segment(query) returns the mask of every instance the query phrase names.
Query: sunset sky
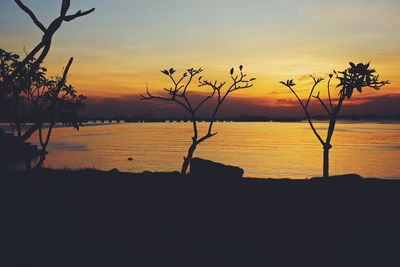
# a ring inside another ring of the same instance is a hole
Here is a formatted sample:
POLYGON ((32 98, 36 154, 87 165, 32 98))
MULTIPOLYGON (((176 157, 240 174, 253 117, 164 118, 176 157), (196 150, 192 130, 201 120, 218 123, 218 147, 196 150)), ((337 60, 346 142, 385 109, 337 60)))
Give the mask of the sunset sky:
MULTIPOLYGON (((247 1, 227 0, 148 0, 144 1, 120 0, 116 1, 100 0, 71 1, 70 13, 95 7, 96 11, 88 16, 64 24, 56 34, 51 51, 45 62, 51 74, 59 74, 71 55, 75 58, 69 81, 81 92, 89 96, 89 111, 106 114, 113 113, 138 113, 146 111, 146 104, 137 102, 137 96, 146 90, 146 81, 154 92, 170 84, 159 71, 165 68, 175 67, 180 72, 189 67, 205 67, 204 77, 226 81, 230 67, 243 64, 248 73, 257 78, 254 88, 238 93, 228 106, 243 104, 239 113, 275 115, 292 114, 283 108, 292 105, 293 96, 287 90, 279 85, 280 80, 304 78, 308 74, 325 75, 333 69, 344 69, 349 62, 371 62, 384 79, 392 82, 380 92, 368 91, 357 100, 371 105, 360 110, 365 112, 374 107, 378 113, 398 113, 397 103, 400 98, 400 19, 398 15, 400 1, 396 0, 342 0, 251 0, 247 1)), ((28 50, 40 41, 41 33, 26 14, 11 0, 1 0, 0 5, 0 48, 22 54, 24 46, 28 50)), ((45 25, 58 15, 61 1, 47 0, 24 0, 25 4, 30 7, 45 25)))

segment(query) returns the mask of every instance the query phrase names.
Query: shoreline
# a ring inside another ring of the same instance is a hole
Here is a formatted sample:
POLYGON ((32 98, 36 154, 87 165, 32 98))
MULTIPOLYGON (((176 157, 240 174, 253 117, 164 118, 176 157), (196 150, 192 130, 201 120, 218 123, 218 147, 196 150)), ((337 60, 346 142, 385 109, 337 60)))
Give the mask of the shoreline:
MULTIPOLYGON (((18 169, 4 170, 0 170, 1 177, 0 181, 4 179, 4 176, 11 175, 19 178, 23 175, 31 177, 41 178, 41 176, 45 175, 45 179, 47 175, 56 175, 61 174, 62 176, 69 175, 81 177, 87 176, 91 177, 97 175, 104 178, 109 177, 117 177, 134 179, 135 178, 174 179, 182 180, 185 179, 191 181, 223 181, 227 182, 232 181, 238 182, 237 178, 231 179, 228 177, 218 178, 220 177, 202 179, 201 177, 194 177, 189 174, 182 175, 177 171, 165 171, 159 172, 151 171, 135 172, 121 171, 117 169, 103 170, 93 168, 73 169, 66 168, 66 169, 43 168, 35 170, 22 170, 18 169)), ((351 182, 360 182, 356 180, 359 179, 362 181, 380 181, 384 182, 387 181, 400 182, 400 177, 392 177, 388 178, 378 177, 363 177, 356 174, 342 174, 338 175, 333 175, 329 178, 317 177, 293 178, 289 177, 285 178, 261 177, 251 177, 243 176, 239 181, 246 182, 266 182, 270 181, 295 182, 301 181, 310 182, 346 182, 346 176, 350 176, 351 182), (353 176, 358 176, 355 181, 353 176)))

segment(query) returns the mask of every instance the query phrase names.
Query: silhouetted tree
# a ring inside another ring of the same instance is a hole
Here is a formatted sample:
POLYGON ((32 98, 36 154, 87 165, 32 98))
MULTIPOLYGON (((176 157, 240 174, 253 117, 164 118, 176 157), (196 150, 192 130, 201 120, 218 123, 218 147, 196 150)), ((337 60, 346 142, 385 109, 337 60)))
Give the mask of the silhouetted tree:
MULTIPOLYGON (((61 26, 63 22, 68 22, 80 17, 87 15, 94 11, 94 8, 83 12, 80 10, 74 14, 67 15, 70 5, 70 0, 61 0, 61 6, 60 15, 51 22, 47 28, 42 24, 31 10, 19 0, 15 0, 16 4, 25 12, 30 16, 33 22, 43 33, 41 40, 21 61, 16 54, 8 53, 3 50, 0 51, 1 55, 0 78, 0 118, 14 116, 18 117, 20 110, 20 97, 22 93, 30 87, 36 76, 40 76, 43 69, 41 65, 50 50, 53 37, 56 32, 61 26)), ((35 123, 20 137, 23 141, 27 140, 33 133, 39 129, 41 123, 35 123)))
MULTIPOLYGON (((53 129, 56 123, 61 123, 78 128, 80 124, 79 112, 83 107, 83 102, 85 98, 83 95, 78 95, 75 89, 70 85, 66 84, 68 73, 73 61, 71 57, 61 77, 47 78, 46 75, 47 70, 42 67, 35 72, 29 73, 30 79, 28 83, 24 84, 23 88, 13 103, 12 108, 12 115, 4 118, 10 123, 17 132, 17 137, 24 141, 23 137, 27 134, 23 130, 26 123, 34 123, 35 127, 38 131, 39 139, 39 144, 43 152, 45 152, 53 129), (43 127, 48 123, 48 129, 45 139, 43 127)), ((6 69, 12 70, 13 63, 3 63, 11 60, 11 62, 18 59, 17 55, 0 50, 0 72, 6 69)), ((27 64, 27 68, 25 68, 21 71, 19 76, 28 75, 30 64, 27 64)), ((27 131, 31 131, 33 127, 28 127, 27 131)))
POLYGON ((363 88, 367 87, 378 90, 383 86, 389 83, 389 81, 380 81, 379 78, 375 70, 370 68, 370 63, 366 64, 355 64, 350 61, 350 68, 339 72, 334 71, 334 74, 330 74, 327 85, 328 105, 320 96, 320 91, 315 95, 313 95, 316 88, 324 79, 310 76, 313 80, 313 84, 306 102, 301 99, 294 89, 295 84, 292 79, 285 82, 279 82, 288 87, 295 96, 303 110, 313 132, 323 147, 323 177, 328 178, 329 176, 329 152, 332 147, 331 143, 338 116, 346 99, 350 100, 355 89, 361 94, 363 88), (316 99, 320 104, 329 117, 329 126, 327 130, 326 139, 323 139, 313 124, 312 117, 309 111, 310 102, 312 97, 316 99), (338 98, 335 104, 331 96, 331 82, 333 78, 337 79, 338 81, 336 88, 340 88, 338 98))
POLYGON ((229 94, 235 91, 252 87, 255 78, 248 79, 246 74, 243 73, 243 66, 239 66, 239 74, 235 75, 235 71, 233 67, 230 71, 231 83, 227 90, 223 91, 223 89, 227 82, 220 82, 216 81, 212 82, 205 79, 201 76, 198 79, 199 87, 210 87, 211 91, 209 95, 203 98, 199 103, 195 104, 188 98, 188 90, 195 77, 199 75, 203 70, 202 68, 196 69, 193 68, 189 69, 178 79, 174 78, 174 74, 176 71, 172 68, 169 70, 163 70, 162 73, 169 77, 173 84, 172 88, 163 88, 167 93, 166 97, 161 95, 157 96, 152 95, 147 88, 147 95, 142 95, 142 100, 158 100, 176 103, 185 109, 190 115, 193 128, 193 133, 192 142, 188 149, 186 157, 184 159, 181 170, 181 174, 186 174, 189 165, 197 146, 218 133, 212 132, 213 125, 215 121, 217 113, 229 94), (216 104, 213 110, 211 117, 208 122, 209 123, 207 132, 203 135, 199 133, 197 124, 198 120, 198 112, 213 96, 216 96, 216 104))

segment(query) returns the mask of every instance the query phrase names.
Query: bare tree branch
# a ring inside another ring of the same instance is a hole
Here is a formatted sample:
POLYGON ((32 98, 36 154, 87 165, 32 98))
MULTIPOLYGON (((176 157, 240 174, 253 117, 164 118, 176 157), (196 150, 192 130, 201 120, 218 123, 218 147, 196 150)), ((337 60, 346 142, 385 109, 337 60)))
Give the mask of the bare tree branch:
POLYGON ((71 57, 68 62, 64 70, 62 78, 60 83, 63 85, 65 84, 67 76, 69 72, 71 66, 73 62, 73 57, 71 57))
POLYGON ((208 132, 206 135, 201 138, 197 140, 197 144, 200 144, 210 138, 218 134, 219 133, 212 133, 208 132))
POLYGON ((320 78, 317 78, 317 80, 314 76, 310 75, 311 79, 312 78, 314 82, 312 89, 311 88, 310 93, 307 101, 305 107, 307 109, 309 105, 309 103, 313 94, 314 91, 317 85, 324 79, 320 78))
MULTIPOLYGON (((296 91, 291 87, 296 85, 293 82, 293 80, 289 80, 285 83, 286 82, 280 82, 284 85, 290 89, 290 90, 295 96, 303 110, 306 116, 307 121, 308 121, 311 128, 313 132, 321 144, 324 145, 325 143, 320 135, 316 129, 312 121, 310 113, 308 111, 308 106, 304 105, 302 100, 300 98, 296 92, 296 91)), ((315 86, 312 87, 315 88, 315 86)), ((312 91, 314 90, 313 88, 312 91)))
POLYGON ((315 98, 319 101, 329 116, 330 114, 331 116, 331 113, 327 106, 326 105, 320 97, 320 92, 317 92, 319 93, 315 96, 312 96, 315 98))
POLYGON ((27 6, 23 4, 21 0, 15 0, 16 4, 25 12, 30 16, 36 26, 38 26, 45 34, 46 30, 46 29, 42 23, 38 20, 34 14, 27 6))
POLYGON ((208 103, 208 100, 212 99, 215 94, 216 90, 214 90, 212 94, 203 99, 197 106, 194 110, 196 113, 207 101, 208 103))
POLYGON ((76 13, 72 15, 69 15, 64 17, 64 21, 68 22, 75 19, 80 17, 85 16, 93 12, 94 10, 95 12, 95 8, 93 8, 89 10, 83 12, 80 10, 76 13))
POLYGON ((334 110, 334 109, 331 96, 330 86, 333 75, 331 74, 330 73, 329 78, 327 85, 327 88, 329 103, 331 111, 332 113, 334 110))
POLYGON ((61 10, 60 13, 60 17, 64 17, 69 9, 70 5, 70 0, 62 0, 61 10))
POLYGON ((24 68, 29 61, 33 60, 40 50, 42 51, 35 61, 33 66, 39 66, 47 55, 50 49, 52 41, 52 38, 55 33, 60 27, 63 21, 70 21, 76 18, 84 16, 92 13, 95 9, 93 8, 85 12, 79 11, 76 14, 67 16, 66 14, 69 9, 70 5, 70 0, 62 0, 60 16, 53 20, 47 28, 39 21, 31 10, 27 6, 23 4, 21 0, 15 0, 16 4, 25 12, 30 16, 35 24, 42 30, 44 34, 41 41, 30 51, 22 61, 20 65, 14 72, 12 76, 13 77, 23 68, 24 68))
POLYGON ((183 107, 189 112, 191 112, 191 111, 188 106, 187 106, 182 102, 178 100, 174 97, 169 98, 160 96, 156 96, 152 95, 149 91, 148 86, 147 87, 147 95, 141 95, 141 100, 145 101, 148 100, 158 100, 171 102, 175 102, 182 106, 183 107))

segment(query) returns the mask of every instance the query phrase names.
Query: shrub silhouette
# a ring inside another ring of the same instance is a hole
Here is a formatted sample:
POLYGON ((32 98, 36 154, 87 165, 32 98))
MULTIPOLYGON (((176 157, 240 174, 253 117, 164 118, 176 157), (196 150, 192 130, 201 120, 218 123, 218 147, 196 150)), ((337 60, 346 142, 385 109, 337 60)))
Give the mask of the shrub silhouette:
POLYGON ((239 66, 239 74, 235 75, 235 68, 230 69, 231 82, 230 86, 224 92, 223 89, 227 82, 210 81, 205 79, 201 76, 198 79, 199 87, 208 87, 211 89, 211 93, 202 99, 199 103, 195 104, 189 99, 188 95, 189 87, 192 83, 195 77, 199 75, 203 72, 203 68, 196 69, 192 68, 188 69, 179 79, 173 78, 176 70, 172 68, 168 70, 160 71, 164 74, 169 77, 173 84, 171 88, 163 88, 167 95, 160 95, 156 96, 150 93, 147 87, 147 94, 142 96, 141 100, 158 100, 171 102, 175 102, 183 108, 190 114, 193 130, 192 142, 188 149, 187 154, 184 158, 181 170, 181 174, 186 174, 189 164, 198 145, 217 134, 212 131, 216 116, 222 105, 228 96, 235 91, 252 87, 255 78, 248 79, 246 74, 243 73, 243 66, 239 66), (208 129, 205 134, 201 135, 198 130, 198 112, 208 101, 215 97, 217 98, 216 104, 213 110, 211 117, 208 121, 208 129))
POLYGON ((350 67, 343 71, 338 72, 334 71, 334 74, 329 74, 329 78, 327 87, 328 101, 328 105, 320 96, 320 91, 317 95, 313 95, 316 88, 324 79, 310 76, 314 82, 306 102, 301 99, 294 89, 295 84, 292 79, 280 83, 290 89, 295 96, 304 112, 311 128, 313 132, 323 147, 323 177, 328 178, 329 176, 329 152, 332 147, 331 143, 337 120, 339 114, 342 109, 344 101, 351 98, 355 90, 362 94, 362 89, 366 87, 378 90, 383 86, 389 83, 389 81, 380 81, 375 69, 370 69, 370 63, 366 64, 355 64, 350 62, 350 67), (310 102, 312 97, 316 99, 321 105, 329 117, 329 125, 326 136, 326 139, 323 139, 314 126, 311 115, 309 111, 310 102), (337 79, 338 85, 335 87, 340 89, 336 105, 331 96, 331 83, 333 78, 337 79))

